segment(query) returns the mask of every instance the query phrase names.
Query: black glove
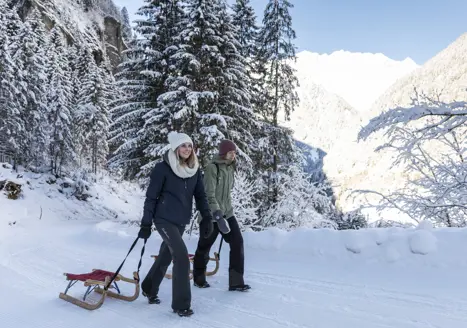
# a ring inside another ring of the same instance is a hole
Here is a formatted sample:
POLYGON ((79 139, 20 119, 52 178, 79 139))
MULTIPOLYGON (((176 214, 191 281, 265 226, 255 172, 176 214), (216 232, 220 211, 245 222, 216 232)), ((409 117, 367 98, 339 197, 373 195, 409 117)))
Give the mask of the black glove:
POLYGON ((216 221, 218 221, 224 217, 224 215, 222 211, 220 210, 216 210, 215 212, 214 210, 213 216, 216 221))
POLYGON ((146 225, 142 225, 138 234, 138 238, 145 239, 145 240, 149 238, 151 234, 151 226, 146 225))
POLYGON ((214 230, 214 223, 212 222, 212 218, 208 217, 210 218, 203 218, 199 225, 200 231, 200 235, 204 238, 206 239, 210 237, 214 230))

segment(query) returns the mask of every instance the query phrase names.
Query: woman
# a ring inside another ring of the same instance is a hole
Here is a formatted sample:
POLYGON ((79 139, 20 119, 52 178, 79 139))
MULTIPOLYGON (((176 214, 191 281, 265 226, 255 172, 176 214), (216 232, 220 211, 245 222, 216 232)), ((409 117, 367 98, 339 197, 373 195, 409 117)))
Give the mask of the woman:
POLYGON ((206 239, 212 233, 213 229, 212 217, 209 208, 197 157, 193 149, 193 143, 190 137, 183 133, 171 132, 168 137, 170 148, 163 157, 163 161, 155 165, 150 177, 150 183, 147 190, 144 210, 139 237, 145 239, 149 238, 151 231, 151 224, 155 224, 156 229, 163 239, 157 259, 153 264, 142 284, 142 294, 147 297, 150 304, 160 303, 158 296, 159 287, 172 260, 173 262, 172 297, 172 310, 181 316, 188 316, 194 313, 191 308, 190 267, 187 248, 182 238, 186 225, 191 221, 193 195, 195 198, 197 207, 203 219, 200 224, 200 230, 206 239))

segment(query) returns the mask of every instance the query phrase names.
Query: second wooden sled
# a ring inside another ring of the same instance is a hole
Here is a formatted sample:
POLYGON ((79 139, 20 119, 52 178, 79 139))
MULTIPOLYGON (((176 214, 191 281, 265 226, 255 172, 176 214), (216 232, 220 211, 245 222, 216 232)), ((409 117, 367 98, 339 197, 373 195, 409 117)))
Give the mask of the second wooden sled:
POLYGON ((64 273, 69 283, 65 291, 59 295, 59 298, 88 310, 95 310, 101 307, 106 297, 110 297, 130 302, 136 300, 139 296, 140 289, 139 282, 139 276, 137 272, 134 272, 134 279, 130 279, 118 274, 115 278, 112 285, 106 290, 105 288, 109 283, 114 275, 113 272, 97 269, 93 269, 91 273, 79 274, 64 273), (67 294, 68 290, 78 281, 84 282, 84 286, 88 287, 84 295, 82 300, 74 297, 67 294), (116 281, 121 281, 133 284, 135 285, 135 291, 133 295, 127 296, 121 294, 116 281), (96 303, 87 302, 86 299, 92 291, 94 291, 102 295, 96 303), (109 290, 114 288, 116 292, 109 290))
MULTIPOLYGON (((212 271, 208 271, 206 272, 206 276, 212 276, 216 274, 218 272, 219 268, 219 259, 220 261, 219 253, 215 252, 214 253, 214 258, 210 257, 208 261, 214 261, 215 263, 215 267, 212 271)), ((188 256, 191 264, 193 264, 194 256, 194 254, 189 254, 188 256)), ((171 279, 172 279, 172 274, 170 273, 166 273, 164 278, 171 279)), ((193 271, 194 270, 190 269, 190 281, 193 277, 193 271)), ((154 258, 154 261, 158 259, 158 255, 151 255, 152 258, 154 258)))

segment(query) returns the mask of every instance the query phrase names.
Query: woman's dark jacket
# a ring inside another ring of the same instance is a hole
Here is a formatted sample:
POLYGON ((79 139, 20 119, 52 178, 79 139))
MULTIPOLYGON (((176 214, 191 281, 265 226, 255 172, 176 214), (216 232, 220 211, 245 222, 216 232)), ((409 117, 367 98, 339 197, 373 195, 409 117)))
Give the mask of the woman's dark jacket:
POLYGON ((144 204, 144 211, 141 226, 151 226, 153 221, 155 223, 167 221, 179 225, 185 225, 189 224, 192 214, 193 195, 195 197, 196 205, 203 219, 211 220, 212 216, 209 209, 201 172, 199 168, 196 174, 188 178, 181 178, 174 173, 170 166, 167 156, 164 156, 164 160, 156 164, 150 175, 150 182, 146 194, 146 198, 144 204))

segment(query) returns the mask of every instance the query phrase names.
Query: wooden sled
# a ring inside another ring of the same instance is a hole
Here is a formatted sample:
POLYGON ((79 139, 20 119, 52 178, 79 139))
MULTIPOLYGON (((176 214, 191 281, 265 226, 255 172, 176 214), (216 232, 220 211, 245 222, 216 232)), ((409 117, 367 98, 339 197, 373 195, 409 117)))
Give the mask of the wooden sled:
POLYGON ((130 302, 136 300, 139 296, 140 289, 139 282, 139 277, 137 272, 134 272, 134 279, 130 279, 118 274, 112 284, 106 291, 104 286, 107 286, 114 274, 113 272, 97 269, 93 269, 91 273, 77 274, 64 273, 66 279, 69 283, 65 291, 59 295, 59 298, 88 310, 95 310, 101 307, 106 297, 107 296, 130 302), (84 282, 84 286, 88 287, 84 295, 82 300, 78 299, 67 294, 68 290, 78 281, 84 282), (135 284, 135 293, 131 296, 127 296, 120 294, 120 290, 116 282, 121 281, 135 284), (86 297, 93 291, 94 291, 102 295, 97 303, 86 302, 86 297), (109 290, 114 288, 116 292, 109 290))
MULTIPOLYGON (((214 252, 214 258, 209 258, 210 261, 215 261, 215 267, 212 271, 208 271, 206 272, 206 276, 212 276, 216 274, 218 272, 219 268, 219 254, 216 252, 214 252)), ((188 256, 191 264, 194 260, 194 254, 189 254, 188 256)), ((172 279, 172 274, 170 273, 166 273, 165 276, 165 278, 170 279, 172 279)), ((193 277, 193 271, 194 270, 190 269, 190 281, 193 277)), ((150 256, 154 258, 154 262, 158 257, 158 255, 152 255, 150 256)))

